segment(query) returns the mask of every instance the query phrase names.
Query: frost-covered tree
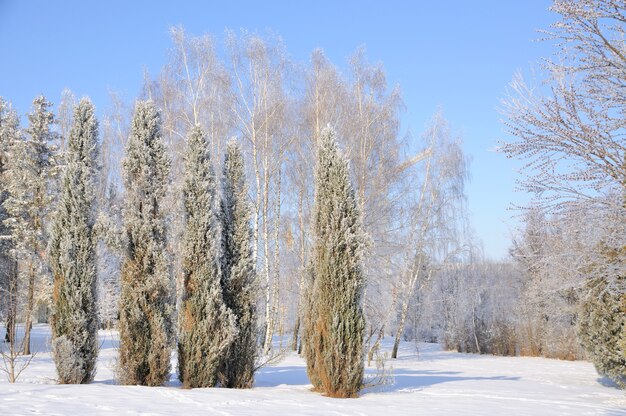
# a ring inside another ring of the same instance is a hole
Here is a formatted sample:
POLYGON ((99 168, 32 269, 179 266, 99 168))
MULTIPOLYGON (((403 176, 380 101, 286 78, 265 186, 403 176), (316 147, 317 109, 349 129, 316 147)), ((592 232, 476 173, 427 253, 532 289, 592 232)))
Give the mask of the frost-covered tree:
POLYGON ((54 280, 52 327, 52 353, 56 366, 59 382, 63 384, 82 384, 91 382, 95 374, 98 349, 97 338, 98 325, 96 299, 96 252, 97 242, 94 234, 96 190, 99 148, 98 141, 98 125, 91 100, 84 98, 75 108, 65 156, 66 164, 63 174, 60 199, 54 217, 48 249, 54 280))
MULTIPOLYGON (((626 171, 624 162, 626 101, 623 96, 626 82, 626 42, 625 38, 626 4, 620 0, 555 0, 551 8, 561 18, 552 26, 551 37, 560 47, 554 59, 546 60, 547 83, 546 94, 537 94, 540 90, 529 86, 518 76, 512 84, 513 94, 505 102, 506 127, 516 140, 502 145, 502 150, 507 156, 524 160, 524 179, 520 184, 536 196, 541 207, 563 212, 574 209, 584 212, 587 217, 599 216, 608 218, 612 211, 623 210, 626 196, 626 171)), ((605 273, 601 270, 613 262, 606 258, 604 252, 596 247, 583 253, 587 264, 576 272, 591 277, 591 286, 596 286, 595 279, 608 279, 606 298, 595 290, 596 299, 587 301, 587 305, 600 304, 614 296, 622 296, 626 290, 624 281, 618 277, 625 275, 622 261, 622 271, 605 273)), ((626 234, 621 227, 623 215, 617 224, 604 220, 599 224, 605 233, 614 235, 607 244, 622 257, 626 234)), ((592 344, 585 345, 593 357, 598 349, 598 343, 607 342, 602 348, 605 352, 615 347, 611 338, 595 337, 592 344)), ((595 313, 610 312, 611 307, 595 309, 595 313)), ((626 327, 621 327, 622 334, 626 333, 626 327)), ((589 316, 582 315, 579 319, 584 320, 589 316)), ((614 317, 606 315, 607 322, 614 317)))
POLYGON ((255 270, 251 246, 252 232, 251 227, 252 211, 248 199, 248 190, 245 180, 245 173, 243 156, 240 148, 234 140, 227 144, 222 179, 223 198, 221 206, 223 259, 222 284, 226 304, 234 313, 238 328, 238 332, 233 342, 227 351, 221 372, 223 386, 233 388, 250 388, 254 381, 255 359, 257 355, 256 328, 257 321, 256 310, 257 290, 255 270))
POLYGON ((98 301, 98 322, 102 328, 112 328, 116 326, 118 319, 118 306, 120 295, 120 274, 122 259, 122 252, 120 242, 120 238, 122 219, 122 211, 121 207, 122 197, 117 190, 117 185, 114 181, 110 183, 100 206, 100 215, 97 221, 97 226, 100 239, 97 252, 98 264, 98 281, 97 285, 98 301))
POLYGON ((286 127, 289 105, 286 82, 291 67, 280 39, 264 39, 257 35, 253 35, 243 32, 240 36, 231 31, 227 36, 226 43, 230 53, 234 100, 233 104, 235 127, 242 137, 242 143, 246 143, 251 154, 250 165, 254 180, 251 187, 253 214, 252 227, 253 231, 252 252, 256 265, 258 260, 258 276, 264 280, 264 306, 265 316, 264 329, 261 335, 264 354, 268 354, 272 348, 272 338, 279 325, 280 318, 279 297, 281 246, 280 236, 281 198, 281 171, 285 158, 285 154, 291 142, 289 131, 286 127))
POLYGON ((124 196, 120 189, 123 155, 129 135, 132 114, 128 106, 117 93, 110 93, 111 106, 103 113, 100 132, 101 140, 101 164, 98 185, 98 196, 99 216, 97 222, 97 227, 100 239, 98 249, 98 286, 99 322, 102 327, 111 328, 117 325, 118 317, 118 306, 120 295, 120 273, 123 260, 122 219, 123 200, 124 196))
POLYGON ((471 257, 467 251, 467 238, 465 238, 466 216, 464 187, 467 176, 467 159, 463 154, 461 141, 457 138, 452 137, 449 126, 442 113, 436 113, 423 137, 427 158, 421 177, 417 177, 420 181, 409 207, 411 214, 407 216, 408 232, 406 258, 410 260, 399 281, 397 298, 400 309, 397 324, 395 340, 390 358, 397 358, 400 340, 403 335, 411 304, 417 300, 431 279, 436 267, 435 263, 460 262, 465 256, 471 257))
POLYGON ((126 244, 121 277, 120 320, 119 324, 120 340, 118 374, 122 384, 161 385, 168 379, 170 368, 170 355, 173 337, 173 316, 170 274, 166 251, 166 225, 161 206, 166 190, 170 162, 166 156, 164 143, 161 137, 159 113, 151 101, 140 101, 136 104, 126 151, 126 157, 123 164, 126 195, 123 216, 126 244))
POLYGON ((55 145, 56 135, 51 128, 55 118, 50 110, 51 104, 42 95, 33 100, 33 110, 28 116, 29 124, 25 131, 25 137, 19 137, 11 143, 5 178, 9 195, 3 203, 9 218, 4 222, 10 228, 14 254, 18 262, 18 283, 26 289, 26 297, 24 354, 30 354, 30 334, 36 301, 36 296, 47 298, 51 292, 48 266, 44 258, 46 243, 46 227, 53 200, 53 189, 55 174, 55 145), (42 293, 36 294, 36 288, 40 288, 42 293))
MULTIPOLYGON (((219 42, 210 35, 192 36, 181 27, 170 27, 171 47, 168 51, 168 61, 155 79, 146 79, 143 94, 152 98, 161 110, 164 136, 172 163, 172 181, 164 207, 169 212, 181 213, 184 209, 182 199, 182 189, 184 185, 184 159, 188 134, 196 124, 202 128, 208 142, 215 169, 224 150, 226 138, 232 133, 233 122, 232 113, 234 95, 231 90, 231 75, 225 70, 225 62, 219 58, 218 46, 219 42)), ((169 233, 168 248, 172 261, 172 270, 175 277, 177 309, 181 310, 184 274, 182 270, 182 256, 177 255, 183 251, 184 221, 183 215, 171 215, 171 220, 168 224, 169 233)))
MULTIPOLYGON (((626 294, 617 292, 609 287, 611 279, 607 279, 604 275, 590 280, 586 285, 587 295, 582 303, 578 332, 583 345, 589 354, 589 358, 594 364, 599 373, 608 377, 616 382, 622 389, 626 388, 626 329, 626 294)), ((605 253, 612 263, 623 262, 624 252, 610 252, 605 253)), ((623 285, 626 278, 619 276, 613 279, 623 285)))
POLYGON ((537 209, 531 209, 525 212, 524 225, 514 240, 510 253, 521 273, 522 281, 519 304, 516 310, 518 340, 517 349, 519 354, 564 359, 581 359, 587 357, 580 345, 576 329, 577 322, 585 316, 579 315, 581 299, 585 297, 585 290, 581 282, 581 275, 596 274, 589 271, 595 267, 590 265, 588 255, 595 257, 598 245, 598 239, 606 239, 605 228, 612 221, 603 213, 596 218, 578 210, 547 216, 537 209))
POLYGON ((9 216, 3 202, 10 196, 5 175, 8 165, 9 152, 11 144, 17 140, 19 135, 19 121, 16 113, 8 102, 0 98, 0 292, 1 296, 0 307, 5 317, 5 328, 6 332, 4 340, 10 343, 14 342, 15 325, 17 310, 17 284, 16 263, 12 251, 13 246, 10 236, 10 230, 5 223, 9 216))
POLYGON ((185 178, 183 192, 183 197, 185 220, 183 262, 184 286, 178 344, 178 361, 179 377, 184 387, 212 387, 217 383, 219 370, 226 351, 232 342, 237 332, 234 315, 225 304, 221 284, 221 233, 219 217, 219 200, 215 176, 211 162, 208 141, 200 128, 196 127, 190 132, 185 160, 185 178))
POLYGON ((626 18, 626 4, 619 0, 555 0, 550 10, 560 14, 560 20, 552 25, 551 37, 557 41, 559 47, 555 58, 546 60, 548 95, 540 94, 519 76, 512 82, 512 94, 503 102, 507 131, 517 139, 504 144, 501 149, 507 156, 526 160, 521 186, 539 197, 539 201, 550 207, 562 207, 572 201, 588 201, 600 194, 610 194, 616 189, 626 192, 626 172, 623 161, 623 151, 626 140, 622 132, 626 123, 623 116, 626 106, 623 91, 626 80, 626 42, 624 38, 624 22, 626 18))
MULTIPOLYGON (((588 280, 585 286, 578 321, 578 334, 582 344, 588 354, 589 359, 595 366, 599 373, 606 376, 617 383, 620 388, 626 389, 626 323, 626 279, 625 275, 626 255, 624 248, 616 249, 609 247, 603 240, 599 245, 599 251, 603 254, 604 262, 600 264, 592 266, 593 277, 588 280)), ((625 214, 623 209, 619 214, 617 220, 622 222, 625 214)), ((616 223, 614 219, 608 223, 616 223)))
POLYGON ((329 126, 322 130, 315 173, 315 189, 313 223, 313 251, 311 257, 309 289, 304 332, 307 372, 314 388, 331 397, 355 397, 362 386, 364 366, 363 359, 363 340, 365 321, 361 303, 365 284, 361 266, 364 237, 361 224, 361 217, 354 191, 350 182, 348 160, 341 155, 336 142, 334 130, 329 126))

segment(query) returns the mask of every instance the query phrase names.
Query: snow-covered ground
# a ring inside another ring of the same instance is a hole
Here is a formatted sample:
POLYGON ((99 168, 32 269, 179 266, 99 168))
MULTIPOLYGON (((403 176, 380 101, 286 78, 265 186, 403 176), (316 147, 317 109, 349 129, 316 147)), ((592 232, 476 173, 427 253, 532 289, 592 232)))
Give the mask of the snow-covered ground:
POLYGON ((395 378, 393 384, 371 388, 356 399, 331 399, 310 391, 304 361, 291 352, 281 362, 258 371, 254 388, 249 390, 209 389, 182 390, 174 372, 167 387, 116 386, 113 369, 116 353, 117 336, 113 332, 101 331, 101 348, 96 379, 91 385, 57 385, 54 380, 55 372, 46 341, 49 337, 49 327, 41 325, 35 327, 34 349, 40 351, 16 384, 9 384, 4 377, 0 382, 0 415, 273 415, 430 415, 532 415, 626 415, 626 398, 621 390, 601 384, 592 365, 586 362, 573 362, 533 358, 494 357, 444 352, 436 344, 420 344, 418 352, 414 344, 402 343, 398 360, 392 362, 395 378))

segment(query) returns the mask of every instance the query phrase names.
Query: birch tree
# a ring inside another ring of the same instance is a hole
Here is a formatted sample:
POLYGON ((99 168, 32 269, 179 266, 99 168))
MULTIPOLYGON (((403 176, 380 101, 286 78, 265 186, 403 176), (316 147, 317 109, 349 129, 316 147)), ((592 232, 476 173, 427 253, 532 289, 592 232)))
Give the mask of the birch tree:
POLYGON ((252 190, 254 207, 252 253, 254 262, 259 265, 260 273, 265 279, 265 322, 263 336, 263 350, 267 355, 272 347, 272 337, 275 329, 279 300, 277 294, 280 274, 279 263, 280 248, 276 233, 280 226, 280 174, 289 140, 284 134, 286 104, 287 100, 284 85, 288 63, 282 43, 278 40, 274 43, 267 42, 260 37, 243 33, 239 38, 232 32, 227 35, 227 46, 230 53, 232 77, 235 91, 235 97, 232 112, 236 128, 244 141, 248 145, 251 156, 251 166, 254 179, 252 190), (272 254, 272 246, 276 250, 272 254))
POLYGON ((123 200, 122 179, 122 162, 126 145, 129 135, 132 112, 119 93, 109 92, 110 106, 105 111, 102 119, 101 128, 100 166, 97 184, 97 203, 99 210, 96 226, 99 235, 97 252, 98 266, 98 306, 99 322, 102 327, 111 328, 115 326, 118 320, 118 305, 120 297, 120 277, 123 258, 123 249, 121 240, 123 224, 122 217, 123 200))
POLYGON ((546 62, 549 89, 546 95, 524 81, 521 75, 516 76, 511 85, 511 93, 503 102, 506 130, 516 139, 502 145, 501 149, 507 156, 527 161, 523 170, 527 173, 520 182, 522 188, 540 197, 538 201, 542 207, 558 208, 571 201, 591 201, 599 193, 624 192, 626 172, 623 168, 624 138, 622 132, 625 122, 623 116, 625 102, 621 93, 626 75, 626 45, 623 38, 626 9, 621 2, 610 0, 592 0, 581 2, 570 0, 557 0, 550 9, 562 16, 548 33, 561 46, 555 58, 546 62))
POLYGON ((397 358, 399 344, 404 331, 410 305, 415 299, 415 291, 420 291, 430 279, 438 264, 450 262, 459 262, 463 257, 464 248, 462 244, 464 202, 465 198, 464 185, 467 178, 467 160, 463 153, 460 141, 453 138, 448 125, 440 111, 434 117, 424 135, 427 157, 421 179, 421 184, 417 186, 414 203, 411 207, 409 247, 407 271, 402 276, 397 290, 400 309, 394 344, 391 358, 397 358))
POLYGON ((57 115, 59 139, 59 152, 62 154, 66 152, 66 148, 73 122, 73 115, 74 109, 77 103, 76 98, 72 91, 66 87, 62 92, 57 111, 57 115))
POLYGON ((97 284, 98 320, 101 327, 111 329, 117 326, 119 316, 120 284, 120 275, 123 254, 121 245, 122 215, 122 209, 123 199, 116 182, 111 182, 108 186, 107 195, 99 206, 100 212, 96 225, 97 233, 99 237, 97 249, 97 269, 98 273, 97 284))

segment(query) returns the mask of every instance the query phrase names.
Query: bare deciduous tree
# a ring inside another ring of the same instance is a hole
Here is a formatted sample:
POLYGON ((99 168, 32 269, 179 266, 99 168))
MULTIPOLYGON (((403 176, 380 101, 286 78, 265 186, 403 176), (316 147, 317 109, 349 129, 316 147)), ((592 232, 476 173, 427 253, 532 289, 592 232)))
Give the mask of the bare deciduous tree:
MULTIPOLYGON (((545 68, 548 74, 546 93, 539 92, 524 82, 520 75, 512 83, 513 94, 504 101, 505 126, 517 140, 502 145, 501 149, 507 156, 524 159, 522 188, 536 194, 538 207, 562 215, 557 221, 572 218, 574 209, 582 212, 586 221, 595 221, 599 212, 602 219, 596 232, 602 233, 601 244, 583 246, 584 251, 574 251, 586 261, 571 271, 579 276, 602 280, 608 291, 624 299, 623 261, 615 261, 606 253, 622 253, 626 236, 622 225, 626 198, 626 143, 624 134, 626 107, 626 40, 625 35, 626 3, 616 0, 555 0, 551 9, 562 17, 547 34, 559 47, 556 57, 546 62, 545 68), (617 215, 619 220, 611 221, 617 215)), ((623 332, 610 339, 604 337, 595 341, 616 346, 624 337, 623 332)), ((621 368, 613 368, 608 374, 624 373, 626 370, 621 362, 621 368)), ((600 314, 604 298, 597 296, 600 314)), ((603 362, 596 362, 598 368, 603 369, 603 362)), ((595 345, 587 345, 588 349, 594 350, 595 345)))
POLYGON ((254 180, 252 190, 254 195, 253 246, 253 258, 265 277, 265 324, 263 337, 263 352, 268 353, 271 348, 278 310, 278 281, 280 248, 277 235, 280 225, 280 172, 289 138, 285 133, 287 96, 285 89, 285 80, 289 64, 281 41, 268 42, 257 36, 244 33, 239 37, 231 31, 227 37, 227 45, 230 52, 231 68, 235 90, 235 100, 232 108, 236 129, 250 149, 254 180), (272 260, 271 245, 273 240, 275 246, 274 259, 272 260), (273 237, 271 233, 272 224, 275 231, 273 237), (262 243, 262 252, 258 246, 262 243))
POLYGON ((402 275, 397 288, 400 310, 392 356, 396 359, 400 341, 404 331, 410 304, 414 299, 414 293, 429 281, 438 263, 459 262, 465 249, 459 236, 465 213, 464 204, 465 199, 464 186, 467 176, 467 160, 464 155, 459 141, 452 138, 449 128, 441 113, 436 113, 424 136, 426 148, 425 155, 427 157, 424 171, 421 177, 421 184, 416 191, 415 203, 411 205, 410 221, 411 227, 407 246, 407 269, 402 275))
POLYGON ((509 157, 525 159, 524 178, 520 183, 522 188, 536 194, 542 207, 561 208, 570 201, 594 199, 598 194, 606 194, 617 191, 623 196, 626 186, 626 170, 623 165, 626 148, 623 132, 626 122, 623 116, 626 110, 624 96, 626 81, 626 46, 623 23, 626 19, 626 8, 622 2, 611 0, 576 1, 570 0, 556 0, 551 9, 562 16, 562 20, 554 25, 549 35, 558 42, 560 50, 555 60, 548 60, 545 67, 548 73, 548 94, 527 84, 519 74, 511 83, 512 93, 503 103, 506 130, 518 140, 502 144, 501 150, 509 157))

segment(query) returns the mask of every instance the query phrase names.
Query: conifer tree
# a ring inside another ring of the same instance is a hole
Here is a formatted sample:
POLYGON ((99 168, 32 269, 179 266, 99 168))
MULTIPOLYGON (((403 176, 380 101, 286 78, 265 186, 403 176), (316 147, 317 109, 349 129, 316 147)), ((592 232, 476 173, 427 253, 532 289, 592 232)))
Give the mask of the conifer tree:
POLYGON ((178 359, 179 377, 185 388, 202 387, 212 387, 218 382, 218 375, 225 352, 232 342, 237 332, 234 315, 225 305, 220 281, 221 277, 221 234, 219 216, 219 200, 216 187, 216 180, 210 157, 209 145, 200 127, 196 127, 190 132, 185 160, 185 176, 183 192, 185 219, 183 259, 184 284, 178 346, 178 359))
POLYGON ((123 216, 126 244, 121 276, 120 315, 119 327, 120 339, 118 374, 122 384, 158 386, 168 380, 170 368, 170 355, 173 338, 171 281, 169 267, 166 255, 166 225, 161 206, 166 190, 170 165, 161 135, 159 113, 151 101, 140 101, 136 104, 126 151, 126 157, 123 164, 126 194, 123 216))
POLYGON ((5 177, 9 195, 3 203, 9 217, 4 221, 10 230, 14 255, 18 262, 18 284, 26 288, 25 331, 22 353, 30 355, 30 335, 35 304, 35 294, 36 286, 47 288, 50 282, 48 266, 43 257, 47 243, 46 227, 53 200, 53 190, 56 173, 56 151, 54 143, 58 137, 51 129, 55 117, 50 110, 52 104, 42 95, 33 100, 33 110, 28 116, 29 124, 25 131, 25 137, 19 136, 9 145, 9 155, 5 177))
POLYGON ((96 240, 94 235, 96 178, 99 149, 98 144, 98 125, 94 112, 94 107, 89 99, 82 99, 74 110, 73 123, 69 136, 65 158, 66 163, 61 184, 61 195, 54 218, 49 245, 49 254, 54 280, 52 327, 52 353, 56 366, 59 382, 63 384, 81 384, 91 382, 95 374, 98 349, 97 338, 96 275, 96 240))
POLYGON ((10 238, 10 230, 5 223, 9 216, 4 204, 9 196, 8 186, 6 174, 8 166, 9 152, 11 144, 19 138, 19 121, 16 113, 8 102, 0 97, 0 286, 4 294, 2 304, 5 316, 5 332, 4 342, 13 343, 14 339, 17 308, 17 265, 12 251, 14 246, 10 238))
POLYGON ((364 366, 363 361, 363 335, 365 323, 361 302, 365 283, 361 266, 362 250, 364 242, 360 215, 354 191, 350 183, 348 161, 341 155, 336 142, 334 130, 329 126, 322 130, 315 173, 315 189, 313 223, 313 250, 309 271, 306 318, 305 323, 305 353, 308 375, 315 389, 331 397, 355 397, 362 386, 364 366))
MULTIPOLYGON (((626 293, 612 290, 609 286, 609 280, 605 277, 597 277, 589 281, 586 286, 588 292, 586 298, 582 303, 581 319, 579 321, 579 336, 582 344, 599 373, 606 376, 616 382, 622 389, 626 388, 626 333, 626 293)), ((616 280, 619 285, 623 285, 626 279, 618 276, 616 280)))
POLYGON ((248 201, 248 191, 245 180, 244 162, 241 149, 234 140, 228 143, 225 156, 222 180, 223 197, 221 207, 223 260, 222 285, 226 304, 233 312, 236 318, 238 332, 225 357, 221 373, 223 386, 231 388, 247 388, 252 387, 254 380, 255 360, 257 355, 256 328, 257 319, 255 302, 257 297, 255 281, 255 268, 251 247, 252 231, 251 227, 252 211, 248 201))

